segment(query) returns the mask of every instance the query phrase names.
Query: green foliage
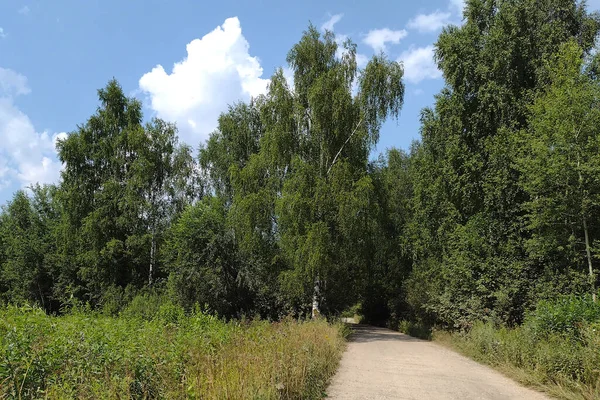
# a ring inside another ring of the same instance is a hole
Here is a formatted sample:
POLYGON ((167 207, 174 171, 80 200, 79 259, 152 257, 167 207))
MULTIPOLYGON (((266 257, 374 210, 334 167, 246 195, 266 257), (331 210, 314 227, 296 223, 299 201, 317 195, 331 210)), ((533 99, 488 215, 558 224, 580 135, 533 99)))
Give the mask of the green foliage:
POLYGON ((219 199, 207 197, 202 201, 188 207, 171 227, 167 233, 164 262, 170 275, 169 284, 176 300, 189 309, 196 303, 204 305, 221 315, 230 317, 251 310, 247 273, 237 251, 233 235, 226 227, 226 211, 219 199))
POLYGON ((391 323, 388 327, 392 329, 397 330, 401 332, 409 335, 415 337, 426 340, 432 340, 432 329, 424 324, 417 322, 404 320, 400 320, 397 324, 391 323))
POLYGON ((11 202, 7 204, 0 216, 0 244, 2 248, 0 259, 0 298, 15 303, 38 303, 46 309, 52 311, 57 310, 56 298, 53 292, 57 266, 54 259, 57 245, 55 241, 57 210, 57 206, 53 196, 57 188, 36 186, 32 190, 32 196, 22 191, 18 191, 11 202), (4 283, 5 289, 1 290, 4 283))
MULTIPOLYGON (((99 303, 104 292, 113 286, 124 287, 131 284, 140 287, 160 276, 159 254, 164 232, 175 215, 182 210, 194 195, 194 165, 189 147, 178 145, 175 126, 156 119, 144 126, 142 122, 141 105, 137 100, 126 97, 117 82, 113 80, 98 92, 101 105, 96 114, 64 140, 58 143, 58 154, 65 167, 57 196, 62 213, 58 252, 65 266, 60 282, 67 286, 77 285, 74 295, 99 303)), ((58 286, 58 290, 68 293, 68 287, 58 286)))
POLYGON ((539 96, 531 107, 530 130, 522 133, 519 139, 519 150, 518 167, 521 172, 521 184, 531 199, 523 205, 527 211, 527 221, 533 236, 525 243, 532 258, 546 262, 548 266, 556 270, 573 269, 583 275, 588 274, 588 292, 595 293, 596 279, 592 260, 597 257, 594 243, 600 232, 594 221, 599 217, 600 194, 599 167, 600 142, 596 128, 600 125, 600 112, 597 107, 600 96, 600 85, 582 73, 582 51, 576 43, 568 41, 552 59, 548 67, 551 83, 545 92, 539 96))
POLYGON ((326 381, 334 373, 344 345, 341 326, 332 326, 322 321, 300 323, 289 320, 275 324, 260 322, 226 323, 212 316, 199 312, 184 314, 182 309, 168 302, 160 305, 155 319, 141 319, 133 315, 114 317, 76 311, 62 317, 49 317, 41 309, 9 307, 0 311, 0 396, 8 398, 189 398, 219 398, 230 397, 244 399, 263 398, 267 399, 320 398, 326 381))
MULTIPOLYGON (((311 303, 327 314, 338 313, 361 296, 368 296, 363 282, 369 270, 381 267, 381 260, 374 261, 371 253, 378 224, 370 219, 376 204, 373 183, 368 171, 368 154, 378 140, 379 129, 388 116, 397 117, 403 101, 402 65, 386 59, 383 54, 373 58, 362 72, 356 68, 356 45, 347 40, 340 50, 331 31, 322 35, 311 25, 289 52, 287 60, 294 74, 294 87, 290 87, 279 69, 272 78, 267 94, 246 105, 238 104, 220 118, 219 127, 201 151, 200 164, 209 168, 209 183, 223 202, 227 216, 226 232, 236 238, 241 257, 253 270, 246 277, 258 303, 283 304, 284 310, 300 314, 306 313, 311 303), (357 95, 352 94, 353 84, 357 84, 357 95)), ((265 315, 265 307, 260 305, 261 314, 265 315)))
POLYGON ((600 323, 600 304, 592 300, 591 296, 587 296, 583 297, 570 295, 571 296, 563 296, 551 301, 540 301, 537 305, 534 311, 527 315, 524 326, 531 331, 532 336, 545 338, 553 334, 561 334, 570 339, 581 339, 582 327, 596 323, 600 323))
MULTIPOLYGON (((584 114, 591 106, 596 83, 572 84, 586 81, 578 68, 594 46, 600 25, 598 15, 587 13, 584 3, 568 0, 534 1, 511 1, 471 0, 466 3, 464 25, 447 27, 441 34, 436 45, 436 58, 447 85, 436 97, 434 106, 422 112, 422 142, 415 146, 411 155, 414 217, 409 223, 407 233, 411 239, 412 273, 405 283, 405 298, 412 313, 420 319, 452 328, 469 328, 477 319, 506 324, 517 324, 523 321, 524 312, 539 300, 559 293, 580 292, 583 268, 586 263, 582 215, 594 221, 594 161, 597 151, 594 147, 595 112, 584 114), (559 137, 568 137, 572 127, 579 124, 586 133, 579 136, 580 144, 559 137), (580 167, 583 180, 580 186, 574 178, 577 149, 583 150, 580 167), (561 87, 557 75, 570 76, 561 87)), ((597 238, 596 227, 589 226, 590 244, 597 238)))

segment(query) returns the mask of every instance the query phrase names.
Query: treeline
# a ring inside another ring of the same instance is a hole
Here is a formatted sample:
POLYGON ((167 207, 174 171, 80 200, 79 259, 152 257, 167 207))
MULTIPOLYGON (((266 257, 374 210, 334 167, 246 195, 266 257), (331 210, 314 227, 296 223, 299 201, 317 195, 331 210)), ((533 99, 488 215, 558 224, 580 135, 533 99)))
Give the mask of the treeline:
POLYGON ((514 325, 539 300, 562 293, 596 293, 595 265, 600 254, 600 154, 599 63, 593 48, 600 29, 600 16, 587 12, 585 4, 571 0, 468 0, 463 25, 446 27, 436 43, 436 60, 446 83, 432 107, 422 111, 421 139, 407 152, 392 149, 375 160, 369 159, 384 120, 399 115, 404 99, 403 66, 379 53, 360 71, 356 65, 356 45, 347 40, 340 50, 331 31, 322 35, 311 25, 286 57, 294 78, 291 88, 280 69, 273 75, 267 93, 247 103, 234 104, 219 118, 218 127, 194 158, 191 148, 178 143, 175 126, 156 119, 144 125, 139 101, 126 97, 115 80, 99 91, 100 107, 93 116, 58 144, 58 154, 65 167, 59 184, 17 193, 0 215, 0 295, 4 302, 34 302, 55 313, 74 299, 97 307, 121 304, 148 287, 163 291, 189 310, 197 303, 227 318, 255 314, 274 319, 285 315, 336 314, 359 302, 369 322, 409 318, 452 327, 469 327, 476 319, 514 325))

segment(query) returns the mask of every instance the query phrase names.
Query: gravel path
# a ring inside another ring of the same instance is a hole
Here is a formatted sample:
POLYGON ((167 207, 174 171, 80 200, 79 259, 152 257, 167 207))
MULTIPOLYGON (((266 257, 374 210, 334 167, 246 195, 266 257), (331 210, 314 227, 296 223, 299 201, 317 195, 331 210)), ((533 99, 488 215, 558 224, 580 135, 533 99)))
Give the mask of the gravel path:
POLYGON ((328 398, 335 399, 455 399, 459 400, 484 399, 530 399, 534 400, 550 399, 544 395, 521 386, 497 372, 436 344, 418 339, 386 329, 360 325, 355 325, 348 347, 342 358, 340 366, 328 390, 328 398))

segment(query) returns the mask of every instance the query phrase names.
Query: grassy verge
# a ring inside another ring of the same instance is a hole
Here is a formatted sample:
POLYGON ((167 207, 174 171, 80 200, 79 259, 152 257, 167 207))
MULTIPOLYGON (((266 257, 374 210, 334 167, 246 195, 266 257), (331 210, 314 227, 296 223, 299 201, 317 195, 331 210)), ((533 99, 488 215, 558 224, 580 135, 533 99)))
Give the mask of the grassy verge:
POLYGON ((545 392, 555 397, 563 399, 600 399, 600 325, 592 324, 580 327, 578 337, 556 333, 541 336, 527 326, 512 329, 506 328, 496 328, 491 324, 478 323, 467 333, 452 333, 437 331, 433 335, 435 341, 450 347, 473 359, 491 366, 523 384, 545 392))
POLYGON ((0 398, 169 398, 225 398, 240 399, 321 398, 328 380, 335 371, 344 347, 343 327, 320 321, 299 323, 292 320, 275 323, 260 321, 227 323, 199 312, 186 316, 178 307, 161 307, 159 315, 151 320, 133 317, 115 317, 79 312, 59 317, 51 317, 36 309, 11 307, 0 310, 0 398))

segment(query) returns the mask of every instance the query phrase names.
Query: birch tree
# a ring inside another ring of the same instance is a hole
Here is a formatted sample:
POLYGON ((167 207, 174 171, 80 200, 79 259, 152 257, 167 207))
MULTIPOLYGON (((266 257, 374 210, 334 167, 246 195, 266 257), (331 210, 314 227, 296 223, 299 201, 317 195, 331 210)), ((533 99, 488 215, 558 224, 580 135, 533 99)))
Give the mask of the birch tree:
POLYGON ((582 72, 582 51, 574 41, 563 46, 560 52, 549 63, 549 76, 552 82, 546 92, 539 97, 531 108, 530 129, 521 136, 522 151, 518 162, 522 175, 522 185, 532 199, 526 204, 529 226, 534 234, 527 244, 531 255, 563 270, 575 267, 575 272, 587 272, 592 295, 596 300, 596 271, 593 260, 597 257, 600 230, 597 224, 600 212, 600 84, 582 72))

